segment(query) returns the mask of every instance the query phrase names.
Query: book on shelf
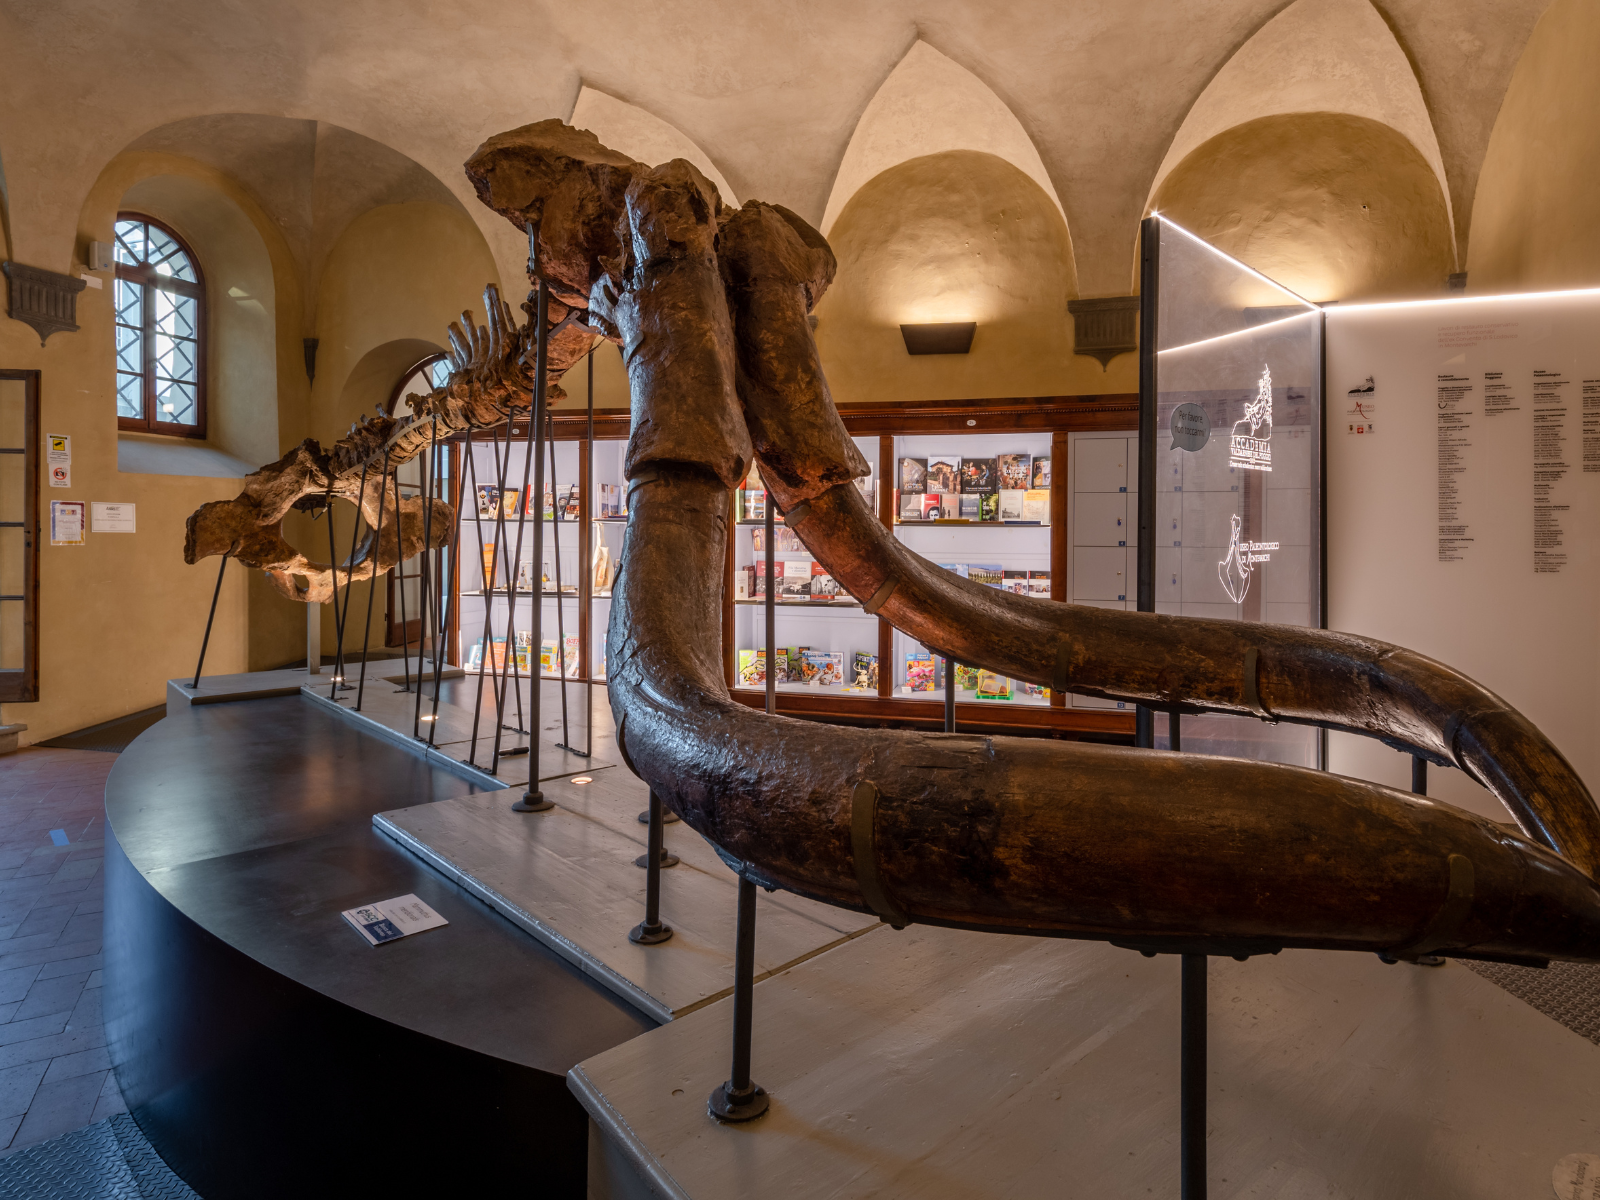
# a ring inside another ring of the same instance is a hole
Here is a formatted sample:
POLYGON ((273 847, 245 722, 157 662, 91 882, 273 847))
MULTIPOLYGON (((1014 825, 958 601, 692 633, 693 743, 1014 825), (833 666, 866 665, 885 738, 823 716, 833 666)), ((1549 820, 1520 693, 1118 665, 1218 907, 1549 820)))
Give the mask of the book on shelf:
POLYGON ((569 487, 565 504, 563 520, 577 520, 581 518, 582 499, 579 485, 574 484, 569 487))
POLYGON ((979 669, 975 667, 957 663, 956 668, 956 686, 958 690, 972 691, 976 690, 978 683, 979 669))
POLYGON ((929 493, 948 494, 958 493, 960 489, 960 468, 962 460, 958 457, 945 456, 941 457, 930 457, 927 461, 927 470, 925 490, 929 493))
POLYGON ((519 676, 526 677, 529 673, 531 662, 532 636, 531 631, 516 631, 515 639, 514 664, 519 676))
POLYGON ((491 666, 496 673, 502 672, 506 665, 506 639, 502 636, 497 636, 492 639, 491 666))
POLYGON ((1002 573, 1002 586, 1004 590, 1023 595, 1029 594, 1029 571, 1019 569, 1005 569, 1002 573))
POLYGON ((1050 489, 1031 489, 1024 493, 1022 516, 1026 520, 1048 523, 1050 519, 1050 489))
POLYGON ((910 651, 905 654, 906 680, 904 690, 908 692, 932 692, 936 689, 935 666, 932 654, 926 651, 910 651))
POLYGON ((1010 700, 1012 696, 1012 682, 1009 678, 981 668, 978 672, 976 691, 976 698, 980 700, 1010 700))
POLYGON ((756 489, 742 489, 739 494, 739 510, 737 519, 741 520, 758 521, 765 519, 765 491, 756 489))
POLYGON ((782 683, 799 683, 803 681, 803 673, 801 669, 801 659, 807 647, 779 648, 775 653, 775 681, 782 683))
POLYGON ((518 565, 516 588, 519 592, 531 594, 535 589, 535 585, 531 560, 521 560, 518 565))
POLYGON ((736 601, 751 599, 753 594, 754 566, 746 566, 736 569, 734 576, 734 597, 736 601))
MULTIPOLYGON (((579 672, 579 651, 580 641, 578 635, 567 635, 565 642, 565 652, 562 656, 566 677, 576 677, 579 672)), ((557 638, 546 638, 541 642, 540 663, 540 675, 556 675, 557 638)))
POLYGON ((999 564, 967 564, 968 570, 967 577, 972 581, 999 588, 1003 586, 1003 567, 999 564))
POLYGON ((1002 521, 1023 520, 1025 490, 1008 488, 998 491, 999 510, 998 519, 1002 521))
POLYGON ((483 642, 481 637, 473 641, 467 651, 465 667, 466 671, 478 671, 482 668, 483 650, 483 642))
POLYGON ((921 520, 938 520, 956 517, 959 496, 953 493, 939 493, 931 492, 916 498, 921 502, 921 520))
POLYGON ((902 458, 900 462, 899 489, 902 495, 912 494, 919 495, 927 492, 928 460, 924 458, 902 458))
POLYGON ((1020 680, 1014 680, 1015 693, 1020 698, 1026 698, 1030 700, 1048 702, 1050 698, 1050 689, 1041 685, 1020 680))
MULTIPOLYGON (((775 525, 774 548, 777 553, 808 552, 806 547, 800 540, 794 531, 783 525, 775 525)), ((751 530, 753 552, 764 554, 766 547, 764 526, 751 530)))
POLYGON ((597 515, 601 517, 615 517, 624 515, 621 505, 621 489, 619 484, 599 484, 597 498, 599 510, 597 515))
POLYGON ((962 458, 960 462, 960 490, 964 493, 985 493, 997 490, 997 460, 993 458, 962 458))
POLYGON ((939 563, 938 566, 955 574, 963 578, 968 578, 968 568, 966 563, 939 563))
POLYGON ((804 677, 802 681, 811 686, 840 686, 843 682, 843 652, 807 649, 802 653, 801 664, 804 677))
POLYGON ((1028 574, 1028 594, 1047 599, 1051 598, 1051 573, 1047 570, 1030 570, 1028 574))
POLYGON ((781 566, 781 581, 777 598, 781 601, 796 601, 809 600, 811 586, 813 562, 805 560, 789 560, 779 564, 774 564, 775 571, 781 566))
POLYGON ((903 493, 899 495, 898 504, 898 510, 900 521, 918 521, 922 520, 924 493, 903 493))
POLYGON ((830 602, 839 598, 840 590, 838 583, 821 563, 814 562, 810 564, 811 574, 809 585, 809 596, 812 601, 830 602))
POLYGON ((766 679, 766 663, 764 650, 738 650, 737 677, 739 686, 764 686, 766 679))
POLYGON ((1001 490, 1026 490, 1029 486, 1031 478, 1031 456, 1026 454, 1001 454, 996 459, 998 478, 997 488, 1001 490))
POLYGON ((496 579, 496 547, 492 544, 481 547, 483 575, 482 590, 486 592, 494 590, 496 579))
MULTIPOLYGON (((764 598, 767 593, 767 582, 766 563, 765 559, 760 559, 753 565, 751 598, 764 598)), ((777 568, 782 564, 774 564, 777 568)))
POLYGON ((980 509, 979 520, 986 522, 996 522, 999 518, 999 505, 998 492, 988 492, 979 494, 980 509))
POLYGON ((1042 456, 1033 458, 1030 485, 1030 489, 1048 489, 1052 486, 1051 481, 1051 460, 1049 456, 1042 456))
POLYGON ((975 522, 981 520, 981 496, 974 493, 965 493, 957 497, 958 503, 956 515, 961 519, 975 522))
POLYGON ((854 651, 851 663, 851 689, 876 693, 878 686, 878 660, 876 654, 863 651, 854 651))
POLYGON ((499 489, 493 485, 480 484, 476 486, 477 504, 477 515, 481 518, 494 517, 499 511, 499 489))
POLYGON ((520 490, 515 488, 507 488, 500 497, 500 512, 507 517, 513 517, 517 515, 520 490))

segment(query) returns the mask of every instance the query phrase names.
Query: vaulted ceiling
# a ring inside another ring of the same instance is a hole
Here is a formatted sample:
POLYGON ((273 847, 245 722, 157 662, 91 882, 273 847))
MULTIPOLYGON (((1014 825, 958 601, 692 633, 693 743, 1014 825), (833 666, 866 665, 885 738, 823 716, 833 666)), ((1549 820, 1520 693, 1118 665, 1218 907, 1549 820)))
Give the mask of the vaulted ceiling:
MULTIPOLYGON (((783 203, 817 224, 841 209, 836 182, 862 182, 896 145, 928 142, 927 111, 944 106, 1017 149, 1007 157, 1060 205, 1069 227, 1081 295, 1126 293, 1133 231, 1158 182, 1184 152, 1228 124, 1312 104, 1386 121, 1401 131, 1443 179, 1459 252, 1463 252, 1477 177, 1511 72, 1547 0, 1190 0, 1010 0, 818 0, 804 5, 758 0, 598 0, 582 5, 360 0, 63 0, 50 4, 13 2, 0 7, 0 139, 13 256, 52 269, 65 270, 73 254, 76 214, 103 165, 130 144, 172 123, 231 112, 328 123, 391 147, 439 178, 478 220, 508 279, 526 254, 516 234, 473 200, 459 164, 493 132, 579 109, 644 146, 667 146, 678 135, 706 157, 737 196, 783 203), (861 120, 902 61, 908 66, 878 109, 902 114, 902 128, 861 120), (974 101, 950 106, 970 78, 974 101)), ((959 138, 934 150, 972 148, 959 138)))

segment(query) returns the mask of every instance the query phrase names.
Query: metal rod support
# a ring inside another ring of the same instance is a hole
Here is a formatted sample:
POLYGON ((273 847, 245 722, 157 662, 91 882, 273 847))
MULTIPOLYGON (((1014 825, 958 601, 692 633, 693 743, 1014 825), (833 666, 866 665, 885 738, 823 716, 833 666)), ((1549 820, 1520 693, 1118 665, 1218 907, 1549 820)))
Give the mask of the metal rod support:
POLYGON ((191 688, 197 690, 208 645, 216 608, 218 603, 223 574, 228 556, 228 552, 224 552, 221 558, 218 574, 196 670, 191 688))
POLYGON ((956 664, 954 660, 946 658, 944 663, 945 667, 944 731, 948 733, 956 733, 956 664))
POLYGON ((1181 751, 1181 715, 1174 710, 1169 716, 1169 731, 1170 749, 1175 752, 1181 751))
MULTIPOLYGON (((369 653, 372 615, 377 582, 376 573, 369 582, 369 597, 363 641, 362 660, 356 698, 355 710, 360 712, 364 696, 364 686, 369 653)), ((378 521, 374 531, 374 559, 381 553, 381 536, 386 502, 390 452, 385 449, 378 510, 378 521)), ((397 483, 397 513, 399 495, 397 483)), ((397 533, 397 550, 399 544, 397 533)))
MULTIPOLYGON (((542 576, 543 548, 542 500, 544 480, 543 445, 546 406, 548 349, 548 286, 540 275, 537 284, 534 316, 536 344, 533 406, 528 434, 534 473, 531 494, 538 499, 540 519, 535 523, 533 558, 536 572, 542 576)), ((538 812, 554 807, 540 789, 541 681, 535 669, 530 689, 529 782, 522 798, 511 805, 517 812, 538 812)), ((532 644, 536 652, 542 647, 542 577, 534 589, 535 600, 532 606, 532 644)), ((533 262, 537 265, 537 227, 530 224, 529 231, 533 262)))
POLYGON ((751 1079, 751 1047, 753 1027, 753 1002, 756 905, 756 885, 742 875, 739 880, 733 1006, 732 1068, 729 1080, 715 1089, 708 1100, 708 1113, 719 1120, 734 1123, 751 1120, 765 1113, 770 1103, 767 1093, 751 1079))
POLYGON ((1207 957, 1202 954, 1182 954, 1181 994, 1180 1167, 1182 1200, 1206 1200, 1207 1055, 1207 957))
POLYGON ((1423 757, 1413 755, 1412 760, 1412 776, 1411 791, 1416 794, 1427 796, 1428 761, 1423 757))
POLYGON ((776 590, 775 567, 775 508, 771 492, 763 476, 763 498, 765 538, 764 558, 765 566, 764 624, 765 654, 764 680, 765 684, 765 711, 769 714, 776 714, 776 639, 775 600, 776 590))
POLYGON ((650 817, 646 856, 651 864, 647 866, 646 911, 644 920, 629 932, 629 941, 641 945, 655 945, 666 941, 672 937, 674 931, 660 920, 660 875, 664 845, 662 814, 663 807, 658 795, 652 790, 650 794, 649 811, 650 817))

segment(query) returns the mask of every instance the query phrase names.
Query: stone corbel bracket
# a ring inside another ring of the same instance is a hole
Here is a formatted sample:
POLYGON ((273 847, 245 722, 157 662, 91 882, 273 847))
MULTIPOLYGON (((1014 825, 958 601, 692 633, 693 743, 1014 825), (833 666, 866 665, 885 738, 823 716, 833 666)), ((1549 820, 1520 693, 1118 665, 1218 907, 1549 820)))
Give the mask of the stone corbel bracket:
POLYGON ((78 330, 75 312, 77 295, 87 284, 83 279, 9 261, 0 265, 9 281, 8 315, 29 325, 40 335, 42 347, 50 335, 57 332, 78 330))
POLYGON ((1068 300, 1068 309, 1074 320, 1074 353, 1092 357, 1101 362, 1103 371, 1107 368, 1111 359, 1117 355, 1136 351, 1138 347, 1138 329, 1139 297, 1135 295, 1068 300))

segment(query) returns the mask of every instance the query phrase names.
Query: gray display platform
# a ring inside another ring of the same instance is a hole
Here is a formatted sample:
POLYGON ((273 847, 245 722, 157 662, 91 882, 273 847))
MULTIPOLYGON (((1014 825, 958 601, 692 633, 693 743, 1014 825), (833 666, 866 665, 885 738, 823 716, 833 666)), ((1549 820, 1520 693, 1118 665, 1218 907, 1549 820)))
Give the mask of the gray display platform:
MULTIPOLYGON (((682 862, 662 872, 662 919, 675 930, 672 940, 656 946, 635 946, 626 935, 643 918, 646 874, 634 861, 645 853, 647 829, 637 818, 648 802, 648 789, 621 767, 594 771, 589 785, 564 779, 543 783, 543 792, 558 807, 544 813, 514 814, 506 792, 489 792, 376 815, 374 826, 426 860, 592 976, 660 1021, 674 1020, 730 993, 732 985, 737 879, 704 840, 679 822, 666 827, 666 846, 682 862)), ((877 919, 780 893, 758 895, 757 978, 765 978, 877 926, 877 919)))
MULTIPOLYGON (((569 1072, 569 1084, 591 1114, 591 1199, 780 1200, 1172 1197, 1178 1194, 1179 963, 1096 944, 913 928, 898 933, 882 927, 755 987, 753 1078, 773 1095, 771 1112, 748 1125, 722 1126, 707 1116, 707 1094, 728 1076, 732 1003, 720 1002, 590 1059, 569 1072)), ((1372 956, 1293 951, 1247 961, 1210 960, 1209 1182, 1216 1200, 1550 1200, 1552 1167, 1567 1153, 1600 1151, 1600 1049, 1463 967, 1384 966, 1372 956)))

